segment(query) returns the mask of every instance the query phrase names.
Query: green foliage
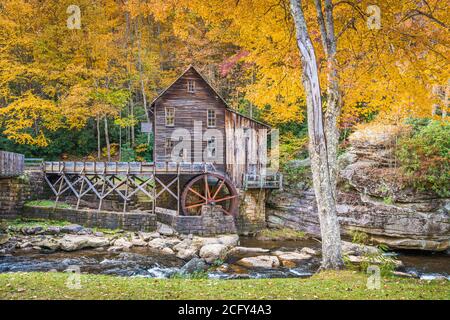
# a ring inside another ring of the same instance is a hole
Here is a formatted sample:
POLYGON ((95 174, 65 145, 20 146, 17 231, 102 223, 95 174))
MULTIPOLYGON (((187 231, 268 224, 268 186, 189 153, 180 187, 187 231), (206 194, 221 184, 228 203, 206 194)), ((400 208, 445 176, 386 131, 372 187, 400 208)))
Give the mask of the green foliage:
POLYGON ((70 208, 71 206, 65 203, 58 202, 56 205, 55 201, 49 200, 32 200, 34 201, 29 201, 25 203, 26 206, 30 206, 49 207, 55 207, 55 203, 57 208, 70 208))
MULTIPOLYGON (((356 267, 348 258, 344 256, 344 263, 348 269, 354 269, 365 272, 369 266, 373 265, 377 265, 380 269, 380 275, 385 276, 391 275, 395 268, 395 263, 393 259, 385 254, 388 249, 386 245, 381 244, 377 246, 379 252, 375 253, 371 253, 367 252, 363 254, 361 263, 356 267)), ((371 241, 369 235, 363 232, 357 231, 353 231, 349 234, 352 236, 352 242, 361 245, 369 245, 371 241)))
POLYGON ((441 197, 446 197, 450 196, 450 125, 449 121, 424 120, 409 120, 413 128, 413 132, 410 136, 400 139, 396 153, 400 163, 401 168, 409 180, 409 184, 419 191, 431 190, 441 197))
POLYGON ((220 259, 216 259, 213 263, 212 266, 215 267, 219 267, 223 265, 224 264, 224 260, 220 259))
POLYGON ((35 227, 40 226, 46 229, 51 226, 64 226, 70 224, 70 223, 66 221, 62 221, 43 219, 35 219, 17 218, 19 219, 12 220, 8 220, 7 223, 8 229, 13 230, 19 230, 25 227, 35 227))
POLYGON ((112 89, 100 88, 91 94, 97 102, 109 105, 118 109, 118 110, 124 107, 127 103, 130 97, 129 91, 124 89, 112 89))
POLYGON ((308 140, 307 136, 295 136, 293 132, 289 132, 284 135, 280 137, 280 163, 283 167, 288 161, 299 158, 304 158, 308 156, 307 145, 308 140))
POLYGON ((133 149, 130 144, 131 143, 126 143, 122 146, 121 161, 125 161, 127 162, 132 161, 136 161, 151 162, 153 158, 153 138, 150 134, 150 144, 148 144, 148 135, 144 133, 140 133, 136 138, 136 145, 133 149))
POLYGON ((121 157, 120 161, 129 162, 135 161, 136 159, 136 153, 134 149, 130 146, 130 143, 127 143, 123 145, 121 151, 121 157))
POLYGON ((393 204, 394 202, 393 197, 391 196, 386 196, 388 197, 384 197, 383 200, 384 204, 389 205, 393 204))
POLYGON ((286 164, 282 168, 284 180, 284 184, 289 187, 290 186, 298 186, 298 183, 303 183, 305 187, 311 187, 312 185, 311 171, 310 166, 298 166, 286 164))
POLYGON ((8 139, 0 133, 0 149, 19 153, 23 154, 27 157, 34 158, 43 158, 46 160, 58 160, 63 153, 71 155, 78 155, 83 156, 95 151, 97 147, 96 136, 96 131, 91 120, 86 127, 81 130, 71 129, 59 129, 56 131, 45 131, 45 134, 49 141, 48 146, 44 147, 33 145, 25 145, 16 143, 13 141, 8 139))
POLYGON ((369 243, 370 238, 369 237, 366 233, 359 231, 358 231, 354 230, 356 231, 351 231, 350 234, 352 237, 352 241, 353 243, 362 244, 364 245, 369 243))

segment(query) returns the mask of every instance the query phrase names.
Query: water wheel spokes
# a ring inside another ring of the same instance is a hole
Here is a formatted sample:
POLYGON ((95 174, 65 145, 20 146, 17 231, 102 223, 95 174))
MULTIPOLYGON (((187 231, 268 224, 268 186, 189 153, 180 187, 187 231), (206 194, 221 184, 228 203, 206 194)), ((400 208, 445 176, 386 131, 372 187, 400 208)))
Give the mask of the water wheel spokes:
POLYGON ((232 182, 228 178, 216 173, 205 173, 192 178, 186 185, 183 190, 181 198, 182 214, 187 215, 200 215, 202 206, 207 205, 218 205, 221 210, 227 215, 235 215, 238 207, 238 193, 232 182))

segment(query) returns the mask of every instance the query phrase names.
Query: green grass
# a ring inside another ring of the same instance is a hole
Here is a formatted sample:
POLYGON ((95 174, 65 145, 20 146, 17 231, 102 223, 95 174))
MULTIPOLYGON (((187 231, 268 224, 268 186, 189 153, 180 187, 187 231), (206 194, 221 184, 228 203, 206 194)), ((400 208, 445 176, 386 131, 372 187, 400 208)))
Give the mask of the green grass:
POLYGON ((450 299, 450 281, 424 281, 416 279, 385 277, 381 279, 381 290, 370 290, 366 288, 367 274, 349 271, 324 272, 307 279, 268 279, 242 280, 172 279, 128 278, 102 275, 81 275, 81 289, 70 289, 65 285, 69 275, 62 273, 12 273, 0 274, 0 299, 450 299))
POLYGON ((21 228, 28 227, 35 227, 40 226, 46 229, 51 226, 56 226, 61 227, 67 225, 71 224, 70 223, 66 221, 62 221, 43 219, 35 219, 17 218, 19 219, 3 221, 8 226, 10 226, 14 229, 20 230, 21 228))
MULTIPOLYGON (((34 201, 29 201, 24 204, 26 206, 34 206, 51 208, 55 207, 55 201, 49 200, 32 200, 34 201)), ((58 202, 56 205, 57 208, 71 208, 71 206, 69 204, 58 202)))
MULTIPOLYGON (((45 231, 48 227, 53 226, 60 227, 68 225, 73 224, 73 223, 66 221, 55 220, 41 219, 35 219, 20 218, 13 220, 4 220, 0 221, 0 230, 5 229, 6 230, 9 225, 14 230, 19 231, 25 227, 34 227, 41 226, 45 231)), ((98 228, 90 228, 95 232, 102 232, 107 235, 113 235, 121 233, 124 233, 123 230, 117 229, 110 229, 98 228)))
POLYGON ((259 232, 257 237, 262 240, 281 240, 279 241, 286 240, 303 240, 307 238, 306 234, 303 232, 288 228, 282 228, 280 229, 265 229, 259 232))

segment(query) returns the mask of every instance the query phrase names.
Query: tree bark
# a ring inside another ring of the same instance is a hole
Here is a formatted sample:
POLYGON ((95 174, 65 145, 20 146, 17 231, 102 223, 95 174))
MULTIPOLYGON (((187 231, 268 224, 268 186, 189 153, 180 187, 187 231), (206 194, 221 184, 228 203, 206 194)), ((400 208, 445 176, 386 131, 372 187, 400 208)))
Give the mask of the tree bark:
POLYGON ((97 157, 99 161, 101 158, 101 143, 100 122, 100 118, 98 114, 97 117, 96 121, 97 133, 97 157))
POLYGON ((339 269, 343 267, 343 263, 341 251, 340 230, 336 210, 336 186, 335 171, 336 161, 330 158, 329 151, 336 152, 328 149, 327 140, 327 133, 330 133, 331 143, 337 143, 333 135, 336 131, 332 128, 332 124, 337 122, 337 119, 330 119, 325 128, 324 124, 321 93, 316 56, 314 48, 309 35, 307 26, 300 0, 290 0, 291 12, 295 24, 297 44, 300 52, 300 56, 302 64, 302 81, 306 96, 309 139, 309 144, 313 182, 316 199, 321 230, 322 244, 322 269, 339 269))
MULTIPOLYGON (((131 85, 131 81, 129 81, 129 89, 130 97, 129 102, 131 119, 132 117, 133 121, 133 122, 131 126, 130 127, 131 142, 131 146, 134 147, 135 145, 135 135, 134 116, 134 107, 133 94, 131 85)), ((146 106, 145 108, 146 111, 146 106)), ((146 101, 145 104, 146 105, 146 101)))
POLYGON ((104 125, 105 139, 107 150, 107 157, 108 161, 111 161, 111 152, 110 143, 108 127, 108 121, 106 115, 104 118, 104 125))

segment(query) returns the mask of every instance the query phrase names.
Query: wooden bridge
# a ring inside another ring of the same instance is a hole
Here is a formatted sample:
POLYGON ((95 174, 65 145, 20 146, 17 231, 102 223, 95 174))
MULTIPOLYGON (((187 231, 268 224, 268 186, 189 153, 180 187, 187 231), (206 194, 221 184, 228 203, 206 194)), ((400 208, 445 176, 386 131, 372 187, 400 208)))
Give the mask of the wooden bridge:
MULTIPOLYGON (((77 199, 77 209, 84 195, 93 194, 99 200, 98 211, 102 208, 103 200, 110 195, 118 195, 123 201, 123 211, 127 211, 127 204, 140 192, 145 196, 147 202, 151 202, 153 211, 155 211, 157 199, 164 195, 168 196, 172 204, 176 202, 176 213, 180 214, 199 215, 202 205, 220 205, 225 214, 236 215, 238 207, 238 192, 233 182, 222 172, 218 171, 212 163, 180 162, 83 162, 79 161, 69 162, 58 162, 43 162, 43 169, 46 181, 56 197, 56 202, 66 192, 73 194, 77 199)), ((276 189, 281 187, 282 181, 282 175, 278 173, 271 175, 245 175, 244 180, 244 189, 258 188, 263 189, 271 188, 276 189)))
POLYGON ((94 194, 100 202, 97 210, 101 210, 104 199, 109 196, 115 194, 123 200, 123 211, 127 211, 127 204, 140 192, 144 194, 148 201, 152 203, 152 211, 156 209, 156 200, 166 193, 175 200, 178 214, 180 210, 180 175, 191 175, 195 176, 217 171, 212 163, 162 162, 151 163, 141 162, 62 162, 43 162, 43 168, 45 179, 56 197, 57 203, 61 195, 67 192, 72 193, 77 199, 77 209, 83 197, 88 194, 94 194))

